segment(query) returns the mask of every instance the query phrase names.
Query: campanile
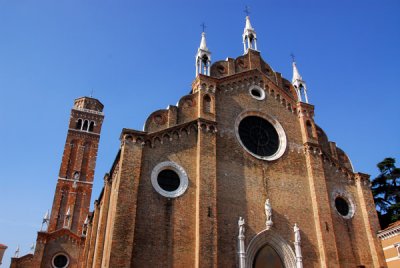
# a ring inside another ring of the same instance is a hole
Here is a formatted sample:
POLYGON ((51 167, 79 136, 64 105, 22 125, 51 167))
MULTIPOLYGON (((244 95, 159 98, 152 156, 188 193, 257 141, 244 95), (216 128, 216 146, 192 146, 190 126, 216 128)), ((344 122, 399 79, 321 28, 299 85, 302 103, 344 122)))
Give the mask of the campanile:
POLYGON ((96 99, 88 97, 83 97, 75 100, 71 112, 67 136, 53 202, 48 232, 52 232, 62 228, 70 229, 74 233, 80 235, 82 232, 82 227, 89 211, 90 201, 92 190, 95 166, 101 129, 104 117, 103 110, 103 105, 96 99))

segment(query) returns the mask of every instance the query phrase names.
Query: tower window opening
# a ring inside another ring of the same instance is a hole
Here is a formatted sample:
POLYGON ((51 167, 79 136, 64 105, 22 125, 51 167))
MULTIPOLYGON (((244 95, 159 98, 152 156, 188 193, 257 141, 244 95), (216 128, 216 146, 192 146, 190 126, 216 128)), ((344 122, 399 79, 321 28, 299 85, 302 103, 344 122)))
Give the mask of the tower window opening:
POLYGON ((87 131, 88 129, 88 120, 85 120, 83 124, 82 130, 87 131))
POLYGON ((251 92, 252 95, 259 98, 261 97, 261 93, 257 90, 256 89, 252 89, 251 92))
POLYGON ((89 132, 93 132, 94 128, 94 121, 91 121, 89 127, 89 132))
POLYGON ((77 124, 76 122, 76 127, 75 128, 79 130, 81 129, 82 125, 82 119, 78 119, 77 124))
POLYGON ((306 125, 307 127, 307 133, 309 138, 313 138, 314 137, 312 127, 312 125, 310 121, 307 121, 306 125))
POLYGON ((211 113, 211 100, 210 96, 206 95, 205 94, 203 101, 203 111, 206 113, 211 113))
POLYGON ((338 212, 343 216, 347 216, 349 214, 350 208, 348 203, 345 199, 341 197, 337 197, 335 200, 335 205, 338 212))

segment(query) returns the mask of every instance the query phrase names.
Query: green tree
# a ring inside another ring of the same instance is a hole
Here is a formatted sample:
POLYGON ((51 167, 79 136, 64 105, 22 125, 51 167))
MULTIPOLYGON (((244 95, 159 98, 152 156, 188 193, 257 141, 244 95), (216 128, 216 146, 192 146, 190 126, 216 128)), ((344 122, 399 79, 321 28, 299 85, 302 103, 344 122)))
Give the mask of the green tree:
POLYGON ((379 221, 382 229, 386 228, 389 224, 396 221, 400 219, 400 169, 395 166, 395 158, 386 158, 381 162, 376 165, 380 169, 380 174, 376 178, 372 180, 372 185, 371 187, 374 198, 375 203, 378 214, 379 221))

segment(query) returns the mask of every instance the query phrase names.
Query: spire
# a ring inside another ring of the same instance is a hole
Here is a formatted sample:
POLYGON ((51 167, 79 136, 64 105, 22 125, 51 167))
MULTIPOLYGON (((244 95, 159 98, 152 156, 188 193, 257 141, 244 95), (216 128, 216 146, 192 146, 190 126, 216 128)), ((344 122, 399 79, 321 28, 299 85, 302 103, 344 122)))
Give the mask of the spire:
POLYGON ((44 224, 46 224, 46 230, 47 230, 50 219, 49 214, 49 210, 47 210, 43 218, 41 227, 40 231, 43 231, 44 224))
POLYGON ((14 254, 14 258, 18 258, 19 256, 20 248, 18 244, 16 250, 14 254))
MULTIPOLYGON (((242 37, 243 37, 244 53, 245 55, 248 51, 248 49, 258 50, 257 49, 257 40, 256 33, 253 27, 251 25, 250 18, 247 14, 246 19, 246 21, 244 31, 242 37)), ((246 12, 248 15, 248 11, 246 7, 246 12)))
POLYGON ((206 43, 205 32, 202 32, 201 42, 200 45, 200 49, 205 50, 203 51, 208 51, 208 49, 206 43))
POLYGON ((35 247, 35 243, 32 243, 30 249, 30 253, 33 254, 34 254, 35 247))
POLYGON ((70 208, 69 206, 65 216, 64 227, 64 228, 68 228, 70 227, 69 224, 71 216, 70 208))
POLYGON ((206 40, 206 35, 204 31, 205 27, 204 23, 202 24, 203 30, 201 38, 200 46, 198 49, 196 56, 196 77, 198 73, 210 76, 211 57, 211 53, 207 47, 206 40))
POLYGON ((298 96, 298 101, 303 102, 303 96, 305 102, 308 103, 308 99, 307 92, 306 84, 303 80, 298 70, 295 59, 293 54, 292 53, 292 58, 293 74, 292 83, 295 89, 298 96))
POLYGON ((249 16, 246 16, 246 21, 245 30, 250 30, 254 31, 254 28, 252 28, 249 16))

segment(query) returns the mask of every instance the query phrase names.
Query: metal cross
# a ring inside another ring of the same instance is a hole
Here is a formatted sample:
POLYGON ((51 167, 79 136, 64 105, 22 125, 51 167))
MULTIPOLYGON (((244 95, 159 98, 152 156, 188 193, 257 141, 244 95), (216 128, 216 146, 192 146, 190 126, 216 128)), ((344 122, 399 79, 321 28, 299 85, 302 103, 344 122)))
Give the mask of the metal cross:
POLYGON ((202 26, 202 31, 205 32, 206 26, 204 22, 199 26, 202 26))
POLYGON ((295 56, 292 52, 290 55, 292 59, 292 62, 295 62, 295 56))
POLYGON ((92 88, 91 92, 90 97, 93 97, 93 94, 94 90, 92 88))
POLYGON ((250 10, 248 6, 246 4, 244 12, 246 13, 246 16, 249 16, 250 12, 250 10))

